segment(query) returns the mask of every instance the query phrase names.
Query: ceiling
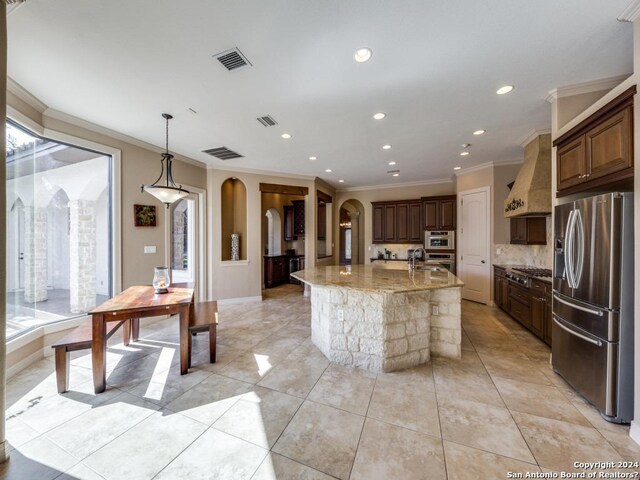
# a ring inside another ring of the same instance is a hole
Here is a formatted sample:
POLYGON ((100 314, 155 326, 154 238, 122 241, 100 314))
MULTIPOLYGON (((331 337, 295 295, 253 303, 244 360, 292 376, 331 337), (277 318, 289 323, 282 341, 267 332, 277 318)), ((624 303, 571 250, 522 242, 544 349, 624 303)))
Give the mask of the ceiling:
POLYGON ((221 1, 113 0, 107 2, 30 0, 12 11, 8 18, 9 76, 50 108, 159 146, 164 147, 164 111, 174 115, 170 128, 170 150, 219 168, 251 169, 319 177, 336 186, 349 187, 451 179, 454 167, 522 159, 521 140, 534 129, 550 128, 550 106, 543 98, 554 88, 632 72, 632 25, 615 20, 630 0, 517 0, 385 1, 357 0, 221 1), (212 55, 237 46, 253 65, 229 72, 212 55), (201 152, 221 145, 238 152, 245 158, 221 161, 201 152), (372 48, 373 56, 368 63, 355 63, 353 53, 361 46, 372 48), (279 124, 266 128, 255 119, 269 113, 279 124), (496 96, 498 86, 516 85, 512 94, 496 96), (471 143, 470 156, 459 157, 462 143, 471 143), (388 115, 378 122, 371 116, 382 111, 388 115), (477 128, 488 131, 480 137, 471 135, 477 128), (399 168, 401 176, 393 177, 386 171, 399 168), (285 131, 293 136, 287 141, 280 137, 285 131))

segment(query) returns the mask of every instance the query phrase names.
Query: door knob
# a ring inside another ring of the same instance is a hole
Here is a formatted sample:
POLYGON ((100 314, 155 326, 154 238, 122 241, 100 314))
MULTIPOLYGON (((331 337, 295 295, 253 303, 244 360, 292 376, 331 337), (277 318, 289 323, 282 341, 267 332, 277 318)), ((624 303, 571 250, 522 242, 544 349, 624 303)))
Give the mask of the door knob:
POLYGON ((486 263, 485 260, 481 260, 481 263, 484 264, 486 263))

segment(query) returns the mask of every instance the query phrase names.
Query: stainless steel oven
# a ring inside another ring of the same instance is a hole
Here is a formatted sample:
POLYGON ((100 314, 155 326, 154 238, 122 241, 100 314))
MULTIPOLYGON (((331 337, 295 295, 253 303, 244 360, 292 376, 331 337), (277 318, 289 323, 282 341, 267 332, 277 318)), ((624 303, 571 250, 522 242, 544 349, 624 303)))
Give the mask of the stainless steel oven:
POLYGON ((425 261, 437 262, 452 273, 454 274, 456 273, 455 264, 455 253, 437 253, 427 252, 425 261))
POLYGON ((424 246, 426 250, 455 250, 455 231, 432 231, 426 230, 425 235, 424 246))

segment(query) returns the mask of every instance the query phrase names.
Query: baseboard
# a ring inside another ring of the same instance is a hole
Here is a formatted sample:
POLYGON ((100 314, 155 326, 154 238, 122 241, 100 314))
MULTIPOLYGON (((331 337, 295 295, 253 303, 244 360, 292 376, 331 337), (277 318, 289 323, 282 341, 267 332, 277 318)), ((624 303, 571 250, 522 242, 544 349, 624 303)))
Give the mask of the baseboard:
POLYGON ((633 420, 630 427, 629 436, 638 444, 640 444, 640 425, 638 421, 633 420))
POLYGON ((258 295, 260 296, 242 297, 234 298, 217 300, 218 305, 226 305, 241 304, 258 302, 262 302, 262 295, 258 295))
POLYGON ((7 380, 11 379, 14 376, 32 364, 41 359, 45 357, 42 350, 37 350, 25 358, 10 367, 7 368, 6 374, 7 380))

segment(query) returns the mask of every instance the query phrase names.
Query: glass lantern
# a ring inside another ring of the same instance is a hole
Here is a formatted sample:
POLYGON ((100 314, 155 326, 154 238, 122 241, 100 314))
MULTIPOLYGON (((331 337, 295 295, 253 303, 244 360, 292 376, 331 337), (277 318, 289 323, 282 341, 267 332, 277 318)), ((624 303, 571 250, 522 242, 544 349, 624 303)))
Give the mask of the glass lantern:
POLYGON ((171 282, 169 268, 164 266, 160 266, 154 268, 153 286, 156 294, 168 293, 168 288, 171 282))

